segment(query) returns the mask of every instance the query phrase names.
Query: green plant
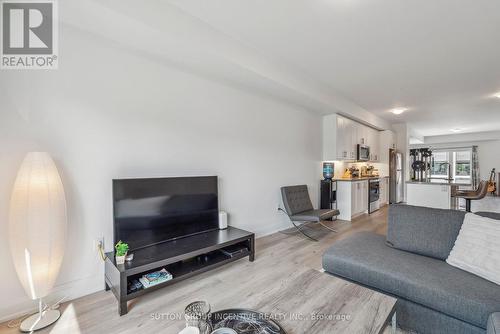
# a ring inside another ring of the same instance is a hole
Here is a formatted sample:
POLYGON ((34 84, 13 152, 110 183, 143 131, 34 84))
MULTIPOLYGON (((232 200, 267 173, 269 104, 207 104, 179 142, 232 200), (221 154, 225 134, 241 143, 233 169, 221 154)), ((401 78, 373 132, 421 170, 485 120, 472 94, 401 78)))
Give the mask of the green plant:
POLYGON ((116 249, 115 255, 118 256, 125 256, 129 249, 129 247, 127 243, 124 243, 120 240, 115 246, 115 251, 116 249))

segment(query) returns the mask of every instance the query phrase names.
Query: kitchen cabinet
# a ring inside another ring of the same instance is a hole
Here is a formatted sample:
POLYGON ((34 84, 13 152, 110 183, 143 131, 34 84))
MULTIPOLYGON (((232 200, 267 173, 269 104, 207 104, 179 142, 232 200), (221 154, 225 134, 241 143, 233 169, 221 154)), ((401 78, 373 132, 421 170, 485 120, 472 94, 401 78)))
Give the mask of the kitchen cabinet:
POLYGON ((323 161, 339 160, 346 161, 355 161, 357 158, 357 144, 370 146, 371 152, 371 162, 380 162, 380 136, 379 131, 347 118, 334 114, 323 117, 323 161))
POLYGON ((379 161, 385 164, 389 164, 390 157, 389 152, 390 149, 396 149, 396 134, 392 131, 390 130, 380 131, 380 147, 379 151, 380 157, 379 161))
POLYGON ((385 205, 389 205, 390 203, 390 179, 389 177, 385 177, 384 179, 383 177, 384 183, 384 200, 383 204, 385 205))
POLYGON ((354 121, 350 120, 346 120, 348 125, 346 129, 346 136, 351 138, 350 139, 346 144, 346 145, 345 149, 348 151, 350 160, 356 160, 357 158, 358 130, 358 123, 354 121))
POLYGON ((379 144, 380 138, 379 131, 374 129, 370 128, 367 127, 367 141, 366 146, 367 144, 370 148, 370 161, 374 162, 378 162, 380 159, 380 155, 379 151, 380 143, 379 144))
POLYGON ((347 144, 346 142, 347 124, 347 119, 341 117, 337 117, 334 125, 336 128, 337 133, 336 138, 336 142, 333 143, 333 145, 336 145, 337 151, 336 157, 341 160, 347 159, 348 158, 347 154, 347 150, 345 148, 347 144))
POLYGON ((367 213, 369 204, 368 197, 368 180, 355 181, 349 180, 337 180, 337 207, 340 212, 339 219, 349 221, 360 214, 367 213))
POLYGON ((368 181, 358 181, 356 182, 351 182, 351 199, 352 203, 351 210, 351 217, 361 214, 368 210, 368 181))
POLYGON ((363 145, 367 145, 368 139, 367 140, 368 134, 368 127, 365 126, 359 123, 355 123, 357 124, 356 143, 357 144, 363 145))
POLYGON ((380 206, 387 205, 389 201, 389 178, 385 177, 380 179, 380 206))
POLYGON ((358 192, 359 203, 361 204, 358 211, 355 213, 358 214, 367 213, 369 208, 369 181, 362 181, 360 189, 358 192))
POLYGON ((349 119, 343 117, 337 116, 337 157, 342 160, 356 160, 357 138, 357 123, 349 119))
POLYGON ((323 161, 344 160, 348 160, 348 153, 346 148, 346 131, 347 119, 346 119, 335 114, 323 116, 323 161))

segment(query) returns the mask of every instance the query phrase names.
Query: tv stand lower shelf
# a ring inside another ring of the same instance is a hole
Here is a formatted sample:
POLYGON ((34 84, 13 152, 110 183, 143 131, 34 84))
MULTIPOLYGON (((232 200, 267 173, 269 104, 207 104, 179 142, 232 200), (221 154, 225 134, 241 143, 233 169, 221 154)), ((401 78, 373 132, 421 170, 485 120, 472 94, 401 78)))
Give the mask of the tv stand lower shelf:
POLYGON ((229 226, 227 229, 210 231, 179 239, 162 243, 133 251, 134 255, 133 261, 120 265, 116 264, 113 252, 106 253, 107 257, 105 263, 105 289, 112 291, 119 303, 118 311, 120 316, 128 313, 127 302, 142 295, 176 283, 196 275, 219 267, 248 256, 250 261, 254 261, 255 253, 255 237, 253 233, 229 226), (129 290, 129 283, 143 276, 144 274, 162 269, 163 267, 173 275, 172 279, 154 286, 133 291, 129 290), (227 250, 232 251, 230 256, 227 250))

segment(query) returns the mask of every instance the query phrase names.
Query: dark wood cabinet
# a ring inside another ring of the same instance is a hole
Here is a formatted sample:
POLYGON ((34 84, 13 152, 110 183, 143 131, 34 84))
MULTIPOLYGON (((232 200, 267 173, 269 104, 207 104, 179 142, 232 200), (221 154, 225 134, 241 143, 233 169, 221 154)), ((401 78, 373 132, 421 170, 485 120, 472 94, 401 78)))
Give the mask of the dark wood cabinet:
POLYGON ((107 257, 105 263, 105 289, 112 291, 119 303, 119 314, 124 316, 128 311, 127 302, 142 295, 186 279, 193 276, 216 268, 248 256, 250 261, 254 261, 255 253, 255 237, 253 233, 229 226, 227 229, 210 231, 179 239, 165 242, 133 251, 134 257, 132 261, 117 265, 114 256, 114 252, 106 253, 107 257), (128 291, 128 283, 139 278, 144 274, 164 268, 172 274, 173 279, 148 288, 143 288, 132 292, 128 291), (242 250, 236 254, 229 255, 221 250, 228 247, 242 250))

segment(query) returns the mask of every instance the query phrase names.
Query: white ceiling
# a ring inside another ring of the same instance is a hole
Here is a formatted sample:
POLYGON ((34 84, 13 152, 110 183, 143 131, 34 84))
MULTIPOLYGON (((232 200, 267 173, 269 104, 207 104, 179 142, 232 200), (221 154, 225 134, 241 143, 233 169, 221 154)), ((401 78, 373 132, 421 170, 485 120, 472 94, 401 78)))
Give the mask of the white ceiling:
POLYGON ((500 90, 500 0, 436 0, 432 1, 412 0, 254 0, 250 1, 226 0, 170 0, 171 3, 225 34, 248 45, 267 57, 280 61, 307 74, 313 79, 365 109, 391 122, 408 122, 414 131, 424 136, 449 134, 451 128, 462 128, 466 132, 492 131, 500 129, 500 99, 494 99, 489 96, 500 90), (391 114, 386 110, 394 107, 409 107, 410 111, 398 116, 391 114))

